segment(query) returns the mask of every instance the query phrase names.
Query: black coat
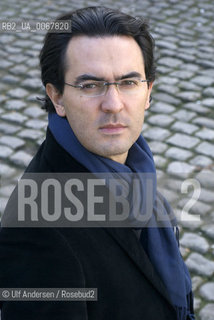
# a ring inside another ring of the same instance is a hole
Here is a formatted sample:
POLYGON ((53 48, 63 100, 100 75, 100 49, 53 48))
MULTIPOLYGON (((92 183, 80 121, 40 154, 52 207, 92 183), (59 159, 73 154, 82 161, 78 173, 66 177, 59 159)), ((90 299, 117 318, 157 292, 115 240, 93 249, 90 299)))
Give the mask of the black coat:
MULTIPOLYGON (((14 302, 5 301, 1 302, 2 314, 2 320, 39 320, 44 319, 57 320, 108 320, 112 319, 125 320, 175 320, 176 316, 174 308, 170 302, 164 286, 159 278, 132 229, 124 228, 2 228, 0 235, 0 288, 34 288, 98 288, 98 301, 40 302, 14 302)), ((27 169, 28 172, 87 172, 87 170, 69 155, 55 140, 48 130, 46 139, 27 169)))

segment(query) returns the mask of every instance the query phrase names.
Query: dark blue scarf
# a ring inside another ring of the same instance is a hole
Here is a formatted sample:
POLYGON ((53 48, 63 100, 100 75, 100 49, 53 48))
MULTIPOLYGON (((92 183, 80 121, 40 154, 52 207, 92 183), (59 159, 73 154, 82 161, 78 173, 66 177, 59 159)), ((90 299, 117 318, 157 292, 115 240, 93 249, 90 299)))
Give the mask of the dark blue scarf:
MULTIPOLYGON (((193 314, 190 311, 190 304, 192 303, 191 280, 187 269, 180 254, 177 241, 172 227, 158 228, 143 228, 141 235, 141 242, 153 265, 163 282, 168 292, 170 298, 176 310, 178 320, 186 320, 195 319, 193 314)), ((66 118, 63 118, 54 113, 49 113, 49 127, 57 142, 74 158, 91 172, 114 172, 118 174, 122 173, 143 172, 152 173, 155 178, 154 184, 156 182, 155 167, 152 154, 144 138, 140 136, 130 149, 128 155, 126 163, 124 165, 107 158, 91 153, 80 144, 73 132, 66 118)), ((164 199, 165 210, 170 211, 169 204, 164 199)), ((154 196, 154 213, 156 209, 154 196)))

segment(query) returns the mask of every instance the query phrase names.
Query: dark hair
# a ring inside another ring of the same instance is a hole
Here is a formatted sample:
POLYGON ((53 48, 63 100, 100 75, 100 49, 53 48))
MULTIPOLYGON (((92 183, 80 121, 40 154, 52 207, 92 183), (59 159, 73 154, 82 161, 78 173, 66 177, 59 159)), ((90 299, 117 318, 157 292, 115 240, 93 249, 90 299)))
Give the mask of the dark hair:
MULTIPOLYGON (((120 35, 126 35, 134 38, 141 48, 144 60, 146 78, 151 82, 155 80, 154 48, 154 41, 148 30, 148 26, 146 22, 142 21, 140 18, 136 18, 116 10, 100 6, 79 9, 62 16, 59 16, 56 20, 71 20, 71 32, 59 33, 48 32, 45 37, 43 47, 40 53, 41 78, 44 86, 48 83, 53 84, 60 93, 63 93, 64 87, 64 76, 66 68, 65 54, 69 42, 74 36, 83 35, 91 37, 98 37, 120 35)), ((44 103, 43 108, 50 112, 55 112, 55 108, 46 93, 46 97, 43 99, 44 103)))

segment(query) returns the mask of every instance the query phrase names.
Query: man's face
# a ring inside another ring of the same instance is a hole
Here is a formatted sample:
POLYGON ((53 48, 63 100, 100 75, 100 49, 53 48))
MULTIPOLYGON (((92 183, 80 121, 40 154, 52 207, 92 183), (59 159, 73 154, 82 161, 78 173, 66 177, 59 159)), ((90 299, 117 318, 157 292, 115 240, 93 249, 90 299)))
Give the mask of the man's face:
MULTIPOLYGON (((115 85, 109 86, 105 95, 96 97, 88 97, 82 96, 80 89, 65 85, 64 91, 55 104, 56 112, 61 116, 66 116, 70 125, 79 141, 85 148, 94 153, 121 163, 125 162, 129 149, 137 139, 141 132, 144 119, 144 110, 149 107, 149 98, 152 85, 148 88, 147 82, 143 82, 141 88, 137 93, 133 94, 120 93, 115 85)), ((86 74, 94 77, 101 78, 109 82, 115 82, 123 76, 135 72, 139 73, 141 79, 146 79, 145 74, 143 58, 140 47, 133 38, 126 36, 112 36, 99 38, 83 36, 77 36, 72 39, 69 44, 67 49, 66 56, 67 69, 65 73, 65 82, 74 84, 79 77, 86 74)))

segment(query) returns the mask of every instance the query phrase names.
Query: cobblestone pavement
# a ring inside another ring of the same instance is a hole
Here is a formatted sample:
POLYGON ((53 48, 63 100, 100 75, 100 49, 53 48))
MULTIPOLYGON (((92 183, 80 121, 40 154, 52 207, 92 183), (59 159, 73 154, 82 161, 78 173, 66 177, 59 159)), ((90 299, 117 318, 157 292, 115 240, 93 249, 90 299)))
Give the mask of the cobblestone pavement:
MULTIPOLYGON (((149 18, 152 33, 156 41, 156 51, 158 75, 154 89, 152 107, 147 111, 143 132, 149 143, 154 154, 162 190, 174 207, 178 217, 183 213, 183 218, 180 222, 181 251, 191 272, 195 297, 195 307, 198 319, 205 320, 214 319, 214 195, 214 85, 214 6, 212 0, 195 0, 115 1, 107 0, 104 5, 121 9, 125 12, 141 17, 149 18), (188 221, 185 212, 190 212, 194 221, 188 221), (201 220, 197 221, 195 216, 200 214, 201 220)), ((38 64, 38 54, 41 47, 44 34, 39 32, 2 33, 0 35, 0 117, 0 172, 1 178, 0 201, 0 208, 2 212, 17 179, 29 162, 44 137, 47 120, 47 114, 41 109, 36 97, 43 95, 38 64)), ((79 0, 75 2, 64 0, 50 1, 1 0, 0 7, 0 19, 53 19, 59 14, 69 10, 89 5, 103 4, 101 2, 79 0)))

